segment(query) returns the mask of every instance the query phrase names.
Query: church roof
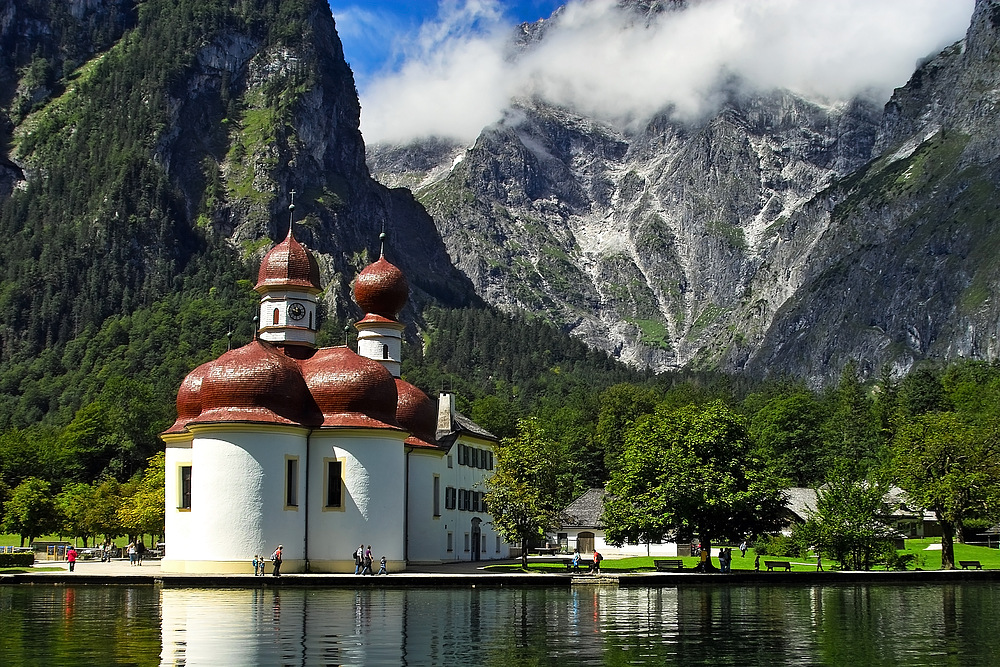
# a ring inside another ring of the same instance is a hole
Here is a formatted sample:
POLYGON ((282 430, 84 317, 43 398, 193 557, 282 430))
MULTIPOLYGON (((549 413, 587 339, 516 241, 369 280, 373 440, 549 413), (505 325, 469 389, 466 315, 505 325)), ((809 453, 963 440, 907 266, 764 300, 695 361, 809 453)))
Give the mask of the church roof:
POLYGON ((399 312, 405 305, 409 297, 409 287, 405 276, 398 268, 387 261, 383 255, 376 261, 361 271, 355 280, 354 291, 354 298, 358 305, 368 314, 374 314, 394 321, 399 312))
POLYGON ((274 287, 295 287, 320 292, 320 278, 318 265, 312 254, 294 238, 291 222, 285 239, 273 247, 263 258, 258 273, 258 281, 254 290, 261 292, 274 287))

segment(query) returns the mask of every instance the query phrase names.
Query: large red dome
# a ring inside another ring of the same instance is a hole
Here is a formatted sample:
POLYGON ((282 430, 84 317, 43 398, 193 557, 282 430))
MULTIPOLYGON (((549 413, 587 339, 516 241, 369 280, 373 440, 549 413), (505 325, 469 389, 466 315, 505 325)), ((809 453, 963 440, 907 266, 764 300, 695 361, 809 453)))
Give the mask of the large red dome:
POLYGON ((426 447, 436 447, 437 408, 434 402, 422 390, 398 377, 395 381, 398 397, 396 413, 398 423, 412 435, 406 440, 407 444, 426 447))
POLYGON ((320 291, 320 280, 318 264, 312 254, 294 238, 291 227, 284 240, 273 247, 264 257, 261 263, 258 275, 258 282, 254 289, 259 292, 268 287, 296 287, 320 291))
POLYGON ((227 352, 209 366, 203 378, 200 391, 201 403, 201 414, 189 423, 234 422, 315 425, 319 423, 320 416, 296 361, 282 354, 273 346, 263 341, 256 340, 246 346, 227 352))
POLYGON ((183 431, 187 424, 199 416, 201 412, 201 398, 200 393, 203 379, 208 369, 214 362, 206 362, 193 370, 186 376, 179 389, 176 400, 177 418, 175 422, 165 433, 178 433, 183 431))
POLYGON ((398 268, 387 261, 383 256, 360 272, 354 284, 354 299, 365 312, 379 315, 391 319, 395 319, 400 310, 404 307, 409 297, 409 287, 405 276, 398 268))
POLYGON ((396 418, 397 395, 395 382, 391 374, 382 364, 359 355, 346 347, 322 348, 311 358, 302 362, 302 369, 306 384, 323 416, 322 425, 326 427, 348 427, 399 428, 396 418))

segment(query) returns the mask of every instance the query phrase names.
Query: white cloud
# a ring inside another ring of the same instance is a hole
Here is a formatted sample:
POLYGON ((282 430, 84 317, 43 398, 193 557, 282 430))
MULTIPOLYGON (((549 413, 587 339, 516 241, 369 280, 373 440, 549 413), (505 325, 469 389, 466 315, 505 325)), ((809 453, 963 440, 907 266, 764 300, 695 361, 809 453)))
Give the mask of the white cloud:
POLYGON ((616 0, 571 0, 539 45, 513 60, 510 55, 510 26, 504 24, 496 0, 452 0, 443 4, 437 20, 425 25, 400 49, 404 62, 398 69, 375 78, 362 92, 362 128, 367 142, 400 141, 433 134, 471 141, 483 127, 499 119, 512 97, 533 95, 621 124, 642 120, 671 104, 680 115, 693 117, 710 110, 721 77, 735 75, 761 89, 781 87, 826 100, 843 100, 866 92, 886 100, 893 88, 906 82, 917 60, 964 36, 975 0, 700 0, 683 11, 662 14, 650 23, 618 9, 616 0))

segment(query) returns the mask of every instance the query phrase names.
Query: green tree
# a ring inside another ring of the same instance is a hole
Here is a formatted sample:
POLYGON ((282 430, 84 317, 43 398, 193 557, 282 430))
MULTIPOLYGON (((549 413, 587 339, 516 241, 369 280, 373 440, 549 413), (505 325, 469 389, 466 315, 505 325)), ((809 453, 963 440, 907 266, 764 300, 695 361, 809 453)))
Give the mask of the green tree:
POLYGON ((146 534, 157 536, 163 534, 165 517, 164 478, 165 455, 161 452, 149 459, 149 464, 129 495, 124 498, 117 512, 120 523, 130 536, 146 534))
POLYGON ((61 529, 62 533, 75 537, 81 537, 85 548, 89 538, 95 535, 94 524, 94 515, 96 496, 96 490, 93 485, 82 483, 73 483, 66 486, 57 497, 57 501, 63 521, 61 529))
POLYGON ((555 524, 557 518, 558 472, 562 466, 560 447, 545 432, 536 418, 526 418, 519 421, 516 437, 503 439, 497 448, 494 473, 486 482, 487 487, 486 502, 493 519, 492 525, 507 541, 521 545, 522 566, 527 568, 527 555, 530 540, 540 537, 555 524))
POLYGON ((52 532, 59 527, 60 515, 49 482, 33 477, 25 480, 14 489, 4 507, 5 511, 2 528, 5 532, 19 534, 22 547, 27 537, 29 544, 38 536, 52 532))
POLYGON ((898 430, 893 443, 892 469, 897 482, 919 506, 934 511, 942 530, 942 569, 955 569, 953 544, 956 532, 961 535, 963 521, 968 518, 996 518, 1000 505, 1000 441, 995 425, 985 427, 965 421, 953 412, 925 414, 905 421, 898 430))
POLYGON ((806 486, 818 484, 825 476, 825 471, 828 464, 821 434, 823 419, 822 407, 811 392, 803 390, 789 395, 779 396, 770 400, 751 418, 750 433, 761 448, 761 453, 775 466, 776 472, 795 486, 806 486))
POLYGON ((882 464, 883 455, 882 444, 878 439, 878 430, 873 418, 872 403, 858 377, 856 365, 850 362, 843 371, 838 385, 830 396, 832 408, 823 427, 824 439, 831 460, 852 465, 862 474, 866 471, 882 464))
POLYGON ((718 400, 702 408, 690 406, 676 410, 663 410, 639 420, 628 433, 620 467, 612 472, 604 514, 607 540, 613 544, 659 541, 668 536, 683 541, 697 536, 706 550, 714 540, 727 538, 733 540, 779 527, 784 500, 778 479, 773 476, 754 448, 743 419, 718 400))
POLYGON ((631 384, 621 383, 613 386, 604 391, 600 399, 600 409, 596 429, 596 442, 603 451, 605 468, 609 473, 618 466, 620 457, 625 448, 625 435, 629 428, 637 419, 654 411, 659 400, 658 394, 652 389, 631 384))
POLYGON ((804 546, 813 546, 829 557, 836 559, 844 570, 870 570, 872 565, 892 549, 894 530, 884 521, 889 511, 884 499, 887 488, 885 482, 873 475, 857 477, 853 466, 845 464, 832 474, 822 488, 817 491, 817 508, 805 523, 795 528, 795 538, 804 546))

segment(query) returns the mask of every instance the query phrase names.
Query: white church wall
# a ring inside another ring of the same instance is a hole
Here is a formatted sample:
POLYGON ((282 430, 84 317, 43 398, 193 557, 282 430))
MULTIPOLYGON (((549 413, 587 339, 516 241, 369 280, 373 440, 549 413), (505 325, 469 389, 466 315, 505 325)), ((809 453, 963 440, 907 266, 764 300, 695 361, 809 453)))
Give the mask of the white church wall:
POLYGON ((168 568, 170 560, 174 560, 175 549, 182 553, 185 545, 190 544, 191 514, 189 510, 181 507, 181 468, 191 465, 192 455, 190 437, 182 439, 174 437, 170 440, 165 451, 165 477, 164 484, 165 506, 165 527, 164 532, 168 539, 166 556, 163 560, 162 567, 168 568))
POLYGON ((444 457, 440 451, 415 449, 408 455, 408 475, 407 486, 408 492, 407 513, 408 517, 407 536, 407 560, 412 563, 436 563, 447 557, 445 553, 445 496, 445 487, 441 476, 444 457), (435 515, 434 478, 438 479, 437 515, 435 515))
POLYGON ((347 557, 360 544, 371 545, 375 562, 384 554, 391 569, 403 570, 404 546, 404 454, 402 441, 406 433, 389 430, 352 430, 314 431, 310 439, 309 504, 309 558, 311 571, 353 571, 355 565, 347 557), (341 460, 343 468, 343 509, 325 511, 324 460, 341 460))
POLYGON ((306 430, 301 428, 259 425, 209 425, 191 427, 194 434, 191 452, 192 478, 191 504, 188 538, 173 547, 168 543, 169 558, 178 571, 251 571, 249 563, 255 554, 267 556, 281 543, 284 547, 283 571, 300 569, 304 556, 305 509, 303 504, 305 481, 306 430), (296 505, 287 505, 286 474, 288 458, 298 459, 298 474, 294 484, 296 505))

